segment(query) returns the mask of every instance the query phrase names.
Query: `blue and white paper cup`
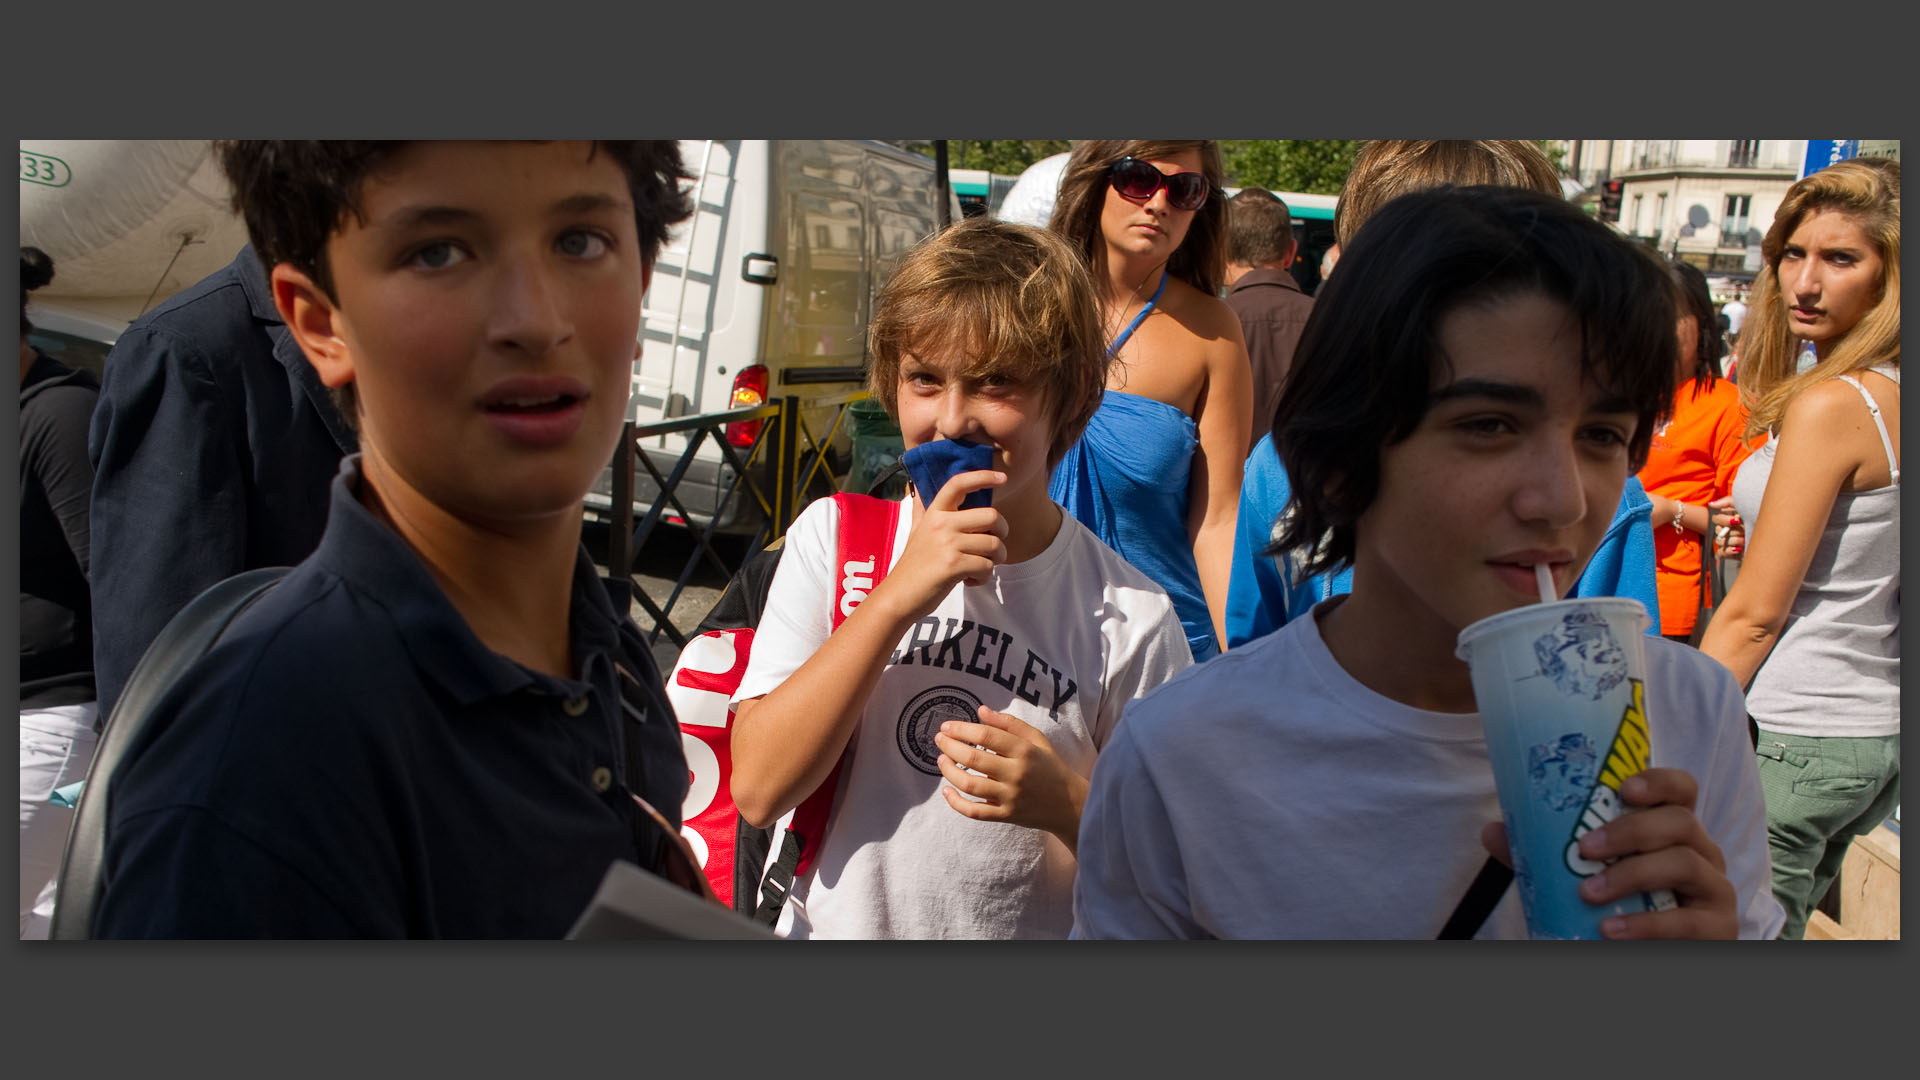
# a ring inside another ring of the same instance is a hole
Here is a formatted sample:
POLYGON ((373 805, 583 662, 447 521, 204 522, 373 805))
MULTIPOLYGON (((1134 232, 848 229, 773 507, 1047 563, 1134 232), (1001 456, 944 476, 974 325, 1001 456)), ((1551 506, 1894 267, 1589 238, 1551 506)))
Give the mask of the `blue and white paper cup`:
POLYGON ((1580 882, 1605 867, 1578 855, 1578 838, 1629 810, 1617 791, 1622 780, 1652 764, 1652 740, 1644 689, 1645 663, 1642 633, 1651 621, 1643 604, 1627 598, 1585 598, 1525 606, 1477 621, 1460 632, 1456 654, 1469 664, 1530 936, 1536 939, 1599 939, 1601 921, 1611 916, 1675 907, 1671 892, 1638 893, 1606 905, 1589 904, 1577 893, 1580 882))

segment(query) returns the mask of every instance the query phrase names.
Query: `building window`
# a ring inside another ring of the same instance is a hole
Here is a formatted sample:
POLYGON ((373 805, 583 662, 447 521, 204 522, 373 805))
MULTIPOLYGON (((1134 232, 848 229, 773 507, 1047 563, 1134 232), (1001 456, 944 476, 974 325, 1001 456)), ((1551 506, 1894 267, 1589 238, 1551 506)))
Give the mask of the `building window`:
POLYGON ((1656 199, 1654 219, 1654 233, 1656 237, 1664 233, 1666 221, 1667 194, 1663 192, 1656 195, 1656 199))
POLYGON ((1736 140, 1731 143, 1728 165, 1735 168, 1751 168, 1756 166, 1759 156, 1760 140, 1736 140))
POLYGON ((829 226, 823 224, 814 226, 815 238, 815 247, 822 249, 828 249, 832 247, 832 240, 829 226))
POLYGON ((1632 232, 1637 236, 1646 234, 1643 208, 1644 196, 1637 194, 1632 199, 1632 215, 1631 219, 1633 223, 1632 232))
POLYGON ((1744 246, 1746 234, 1748 230, 1751 205, 1751 195, 1730 194, 1726 196, 1721 233, 1721 246, 1744 246))

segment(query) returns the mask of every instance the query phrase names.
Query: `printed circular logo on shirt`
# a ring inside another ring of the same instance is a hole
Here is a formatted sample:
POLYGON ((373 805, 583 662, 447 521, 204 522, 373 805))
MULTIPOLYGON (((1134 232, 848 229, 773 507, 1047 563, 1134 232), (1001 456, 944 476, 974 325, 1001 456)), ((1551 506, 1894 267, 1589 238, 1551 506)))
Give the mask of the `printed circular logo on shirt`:
POLYGON ((977 709, 983 704, 976 696, 961 688, 943 685, 930 688, 915 696, 904 709, 898 724, 897 744, 904 758, 918 770, 931 775, 940 775, 937 761, 941 753, 934 740, 934 735, 945 721, 978 722, 977 709))

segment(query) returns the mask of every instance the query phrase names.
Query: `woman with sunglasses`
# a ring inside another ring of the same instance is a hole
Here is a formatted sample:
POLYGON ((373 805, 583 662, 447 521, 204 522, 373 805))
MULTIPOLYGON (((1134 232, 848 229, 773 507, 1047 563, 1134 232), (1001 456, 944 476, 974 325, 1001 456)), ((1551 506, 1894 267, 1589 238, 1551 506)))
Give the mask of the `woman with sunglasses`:
POLYGON ((1212 140, 1152 141, 1091 140, 1079 143, 1067 163, 1049 227, 1084 255, 1100 288, 1112 365, 1103 401, 1082 437, 1052 473, 1051 497, 1170 594, 1197 662, 1216 654, 1225 638, 1223 625, 1238 495, 1251 425, 1251 372, 1238 319, 1217 296, 1225 266, 1225 213, 1221 151, 1212 140))
POLYGON ((1789 188, 1762 243, 1764 261, 1741 337, 1739 390, 1750 409, 1749 433, 1768 431, 1772 439, 1743 462, 1731 494, 1747 531, 1743 568, 1709 625, 1700 649, 1727 666, 1746 688, 1767 804, 1774 894, 1788 913, 1783 938, 1801 938, 1811 911, 1837 875, 1853 836, 1871 831, 1898 806, 1900 782, 1900 542, 1899 538, 1900 166, 1887 160, 1852 159, 1814 173, 1789 188), (1811 343, 1816 362, 1800 371, 1801 343, 1811 343))

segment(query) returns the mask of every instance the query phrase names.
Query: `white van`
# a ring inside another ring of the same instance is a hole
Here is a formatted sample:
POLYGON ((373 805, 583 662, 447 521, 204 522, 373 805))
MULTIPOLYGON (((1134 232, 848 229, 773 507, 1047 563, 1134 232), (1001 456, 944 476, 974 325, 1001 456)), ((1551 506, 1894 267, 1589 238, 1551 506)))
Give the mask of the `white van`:
MULTIPOLYGON (((874 140, 689 140, 681 144, 697 212, 675 229, 656 263, 643 310, 643 351, 634 373, 630 418, 638 424, 753 405, 793 395, 805 398, 841 395, 865 386, 867 322, 874 297, 908 250, 940 227, 941 192, 933 160, 874 140)), ((758 503, 743 491, 725 506, 718 505, 734 482, 734 471, 711 436, 696 432, 647 437, 639 448, 669 477, 691 438, 702 441, 676 492, 696 525, 718 518, 719 531, 750 532, 762 521, 758 503)), ((590 516, 611 520, 611 471, 587 498, 590 516)), ((635 515, 644 515, 658 491, 644 468, 635 469, 635 515)), ((744 457, 758 430, 759 421, 730 425, 726 436, 744 457)), ((828 407, 807 410, 809 430, 823 437, 836 410, 828 407)), ((844 472, 848 441, 843 430, 827 458, 834 474, 844 472)), ((951 221, 962 216, 950 186, 943 192, 951 221)), ((687 524, 669 506, 666 520, 687 524)))

